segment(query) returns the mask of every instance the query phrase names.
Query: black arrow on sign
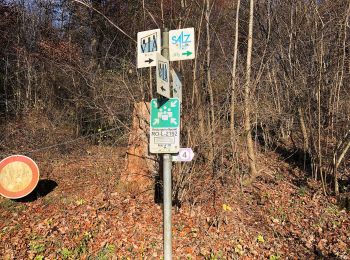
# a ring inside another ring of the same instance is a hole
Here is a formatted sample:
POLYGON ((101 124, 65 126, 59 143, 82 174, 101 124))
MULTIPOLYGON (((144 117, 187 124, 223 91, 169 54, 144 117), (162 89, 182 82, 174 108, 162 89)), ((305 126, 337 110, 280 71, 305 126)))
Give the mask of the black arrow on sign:
POLYGON ((155 60, 151 59, 150 57, 147 61, 146 59, 145 62, 149 63, 149 64, 155 60))
POLYGON ((162 86, 161 85, 161 90, 163 91, 167 90, 162 86))

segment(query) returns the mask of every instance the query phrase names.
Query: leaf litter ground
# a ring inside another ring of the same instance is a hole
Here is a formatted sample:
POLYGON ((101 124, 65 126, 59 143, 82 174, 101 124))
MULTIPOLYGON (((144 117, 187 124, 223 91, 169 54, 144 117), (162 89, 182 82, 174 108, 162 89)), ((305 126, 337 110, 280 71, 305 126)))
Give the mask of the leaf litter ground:
MULTIPOLYGON (((36 191, 28 197, 17 201, 0 198, 0 259, 162 259, 162 206, 154 203, 153 193, 149 191, 139 194, 129 191, 118 183, 119 177, 123 173, 126 149, 122 147, 113 148, 82 143, 77 149, 66 152, 45 152, 37 154, 35 158, 41 169, 41 183, 36 191), (44 189, 49 180, 54 183, 49 191, 44 189)), ((284 259, 327 258, 350 259, 350 228, 349 213, 336 207, 334 197, 323 197, 318 183, 303 179, 303 173, 284 162, 274 153, 259 156, 263 171, 260 177, 249 187, 241 188, 237 185, 225 185, 214 179, 202 179, 192 185, 192 190, 202 197, 195 203, 186 203, 173 211, 173 254, 175 259, 284 259)))

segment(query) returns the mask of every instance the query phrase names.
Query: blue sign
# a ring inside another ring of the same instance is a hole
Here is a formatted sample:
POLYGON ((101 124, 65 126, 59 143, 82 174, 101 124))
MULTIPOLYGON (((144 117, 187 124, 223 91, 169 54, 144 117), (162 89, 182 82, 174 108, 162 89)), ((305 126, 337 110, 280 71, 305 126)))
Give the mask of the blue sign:
POLYGON ((168 63, 163 62, 159 61, 158 66, 158 73, 159 79, 160 77, 163 81, 167 82, 169 81, 168 78, 168 63))
POLYGON ((157 93, 165 97, 170 98, 170 79, 169 66, 169 62, 165 57, 160 54, 155 55, 157 59, 156 66, 156 75, 157 89, 157 93))

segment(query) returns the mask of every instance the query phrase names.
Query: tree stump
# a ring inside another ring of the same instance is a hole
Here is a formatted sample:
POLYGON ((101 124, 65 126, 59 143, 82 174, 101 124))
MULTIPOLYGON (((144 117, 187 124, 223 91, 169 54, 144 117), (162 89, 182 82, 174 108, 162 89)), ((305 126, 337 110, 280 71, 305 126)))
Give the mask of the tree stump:
POLYGON ((133 120, 128 142, 128 147, 127 151, 125 172, 121 175, 121 182, 126 185, 133 191, 141 192, 147 190, 153 189, 154 183, 154 178, 156 174, 158 166, 156 155, 150 154, 149 151, 149 131, 150 109, 149 103, 143 102, 134 103, 133 120))

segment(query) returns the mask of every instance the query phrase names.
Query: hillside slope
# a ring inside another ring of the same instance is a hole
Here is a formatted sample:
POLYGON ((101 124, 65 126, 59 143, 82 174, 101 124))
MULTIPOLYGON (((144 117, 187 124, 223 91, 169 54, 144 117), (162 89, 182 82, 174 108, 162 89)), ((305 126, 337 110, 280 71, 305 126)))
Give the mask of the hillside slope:
MULTIPOLYGON (((10 200, 0 197, 0 259, 159 259, 162 255, 162 206, 155 204, 153 191, 146 191, 139 193, 129 189, 127 184, 119 182, 119 176, 123 174, 126 148, 92 145, 84 139, 76 143, 35 153, 31 155, 37 162, 41 171, 41 180, 36 190, 28 197, 18 200, 10 200)), ((261 174, 251 186, 247 187, 224 183, 203 173, 203 179, 193 180, 191 191, 197 195, 197 200, 185 203, 179 208, 174 207, 173 216, 173 250, 175 259, 286 259, 327 258, 350 259, 350 215, 335 204, 336 200, 332 197, 323 196, 318 183, 304 179, 301 170, 290 165, 275 153, 271 152, 258 156, 261 174)), ((4 141, 3 151, 13 152, 14 148, 9 139, 4 141)))

